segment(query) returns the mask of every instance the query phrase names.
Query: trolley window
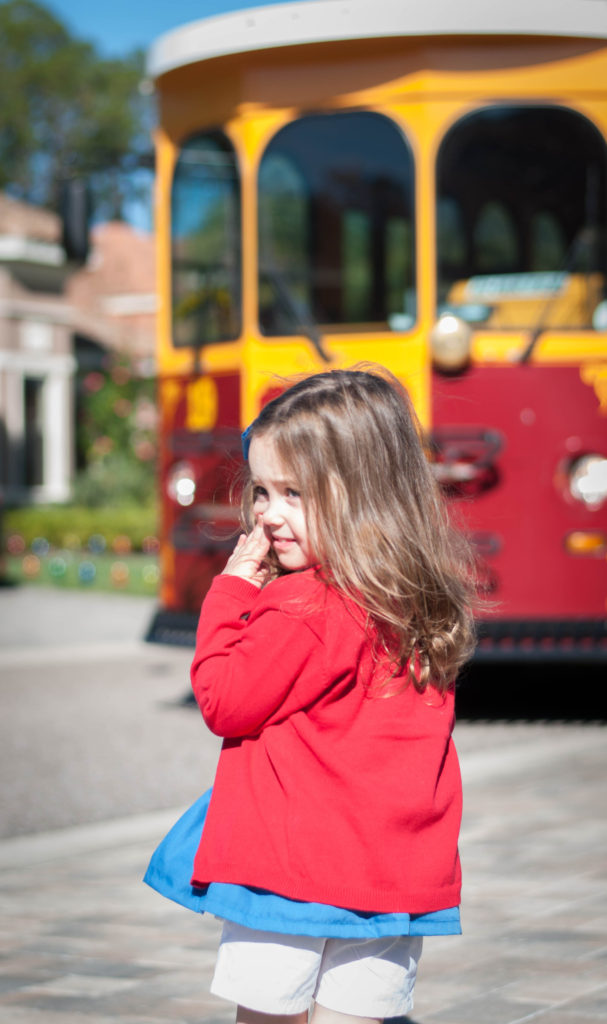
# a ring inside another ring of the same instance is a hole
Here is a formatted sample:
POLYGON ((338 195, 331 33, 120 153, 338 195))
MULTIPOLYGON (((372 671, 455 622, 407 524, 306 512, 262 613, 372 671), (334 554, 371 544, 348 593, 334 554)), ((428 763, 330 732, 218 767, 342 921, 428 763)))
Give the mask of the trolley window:
POLYGON ((495 107, 474 112, 455 124, 442 142, 437 161, 437 243, 439 312, 452 311, 473 323, 494 328, 590 328, 606 288, 606 220, 607 148, 596 128, 584 117, 563 107, 495 107))
POLYGON ((185 142, 178 157, 172 187, 171 204, 173 344, 178 347, 187 346, 197 347, 209 343, 236 339, 240 333, 241 315, 240 261, 240 193, 235 153, 229 140, 220 131, 194 136, 185 142))
POLYGON ((416 316, 413 214, 413 160, 409 147, 396 125, 384 116, 368 112, 305 116, 279 131, 265 151, 259 171, 259 314, 261 329, 267 335, 288 335, 311 332, 317 324, 339 329, 410 329, 416 316))

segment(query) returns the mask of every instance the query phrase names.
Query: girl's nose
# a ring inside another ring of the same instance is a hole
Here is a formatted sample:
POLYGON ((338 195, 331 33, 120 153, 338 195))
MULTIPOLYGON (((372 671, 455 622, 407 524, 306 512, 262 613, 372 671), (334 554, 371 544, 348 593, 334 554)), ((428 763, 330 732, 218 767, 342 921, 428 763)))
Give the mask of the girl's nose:
POLYGON ((264 525, 271 526, 278 524, 281 520, 281 518, 279 502, 275 500, 270 500, 262 514, 262 521, 264 525))

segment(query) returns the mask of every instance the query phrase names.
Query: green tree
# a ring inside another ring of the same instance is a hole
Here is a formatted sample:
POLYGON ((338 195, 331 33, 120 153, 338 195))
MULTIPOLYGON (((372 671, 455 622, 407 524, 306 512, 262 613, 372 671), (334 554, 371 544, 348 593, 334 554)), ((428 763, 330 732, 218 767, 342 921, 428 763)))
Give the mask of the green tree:
POLYGON ((91 184, 97 212, 104 217, 120 217, 125 201, 134 188, 132 173, 150 147, 151 103, 141 84, 144 76, 143 54, 138 50, 120 60, 102 58, 91 43, 74 38, 56 16, 35 0, 10 0, 0 4, 0 187, 21 198, 50 207, 56 207, 60 180, 73 175, 84 176, 91 184))

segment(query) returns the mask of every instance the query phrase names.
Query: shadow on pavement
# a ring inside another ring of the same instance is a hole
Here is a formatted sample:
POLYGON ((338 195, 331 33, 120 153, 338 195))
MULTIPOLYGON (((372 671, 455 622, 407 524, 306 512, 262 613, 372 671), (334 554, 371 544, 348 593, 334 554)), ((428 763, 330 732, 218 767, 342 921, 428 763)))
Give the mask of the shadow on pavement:
POLYGON ((460 674, 457 691, 457 711, 459 719, 494 719, 588 721, 607 721, 607 665, 598 663, 560 662, 538 662, 531 663, 513 662, 471 664, 465 667, 460 674))

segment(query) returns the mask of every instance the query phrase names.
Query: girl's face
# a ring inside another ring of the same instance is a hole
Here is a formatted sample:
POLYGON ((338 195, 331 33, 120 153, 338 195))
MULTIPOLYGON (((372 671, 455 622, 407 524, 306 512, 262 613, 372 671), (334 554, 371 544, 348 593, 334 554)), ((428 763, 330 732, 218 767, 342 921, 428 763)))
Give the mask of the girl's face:
POLYGON ((260 516, 266 534, 282 568, 288 571, 302 570, 313 564, 315 560, 310 544, 305 514, 297 482, 279 460, 274 444, 270 438, 262 435, 252 439, 249 452, 249 463, 253 487, 253 512, 257 520, 260 516))

